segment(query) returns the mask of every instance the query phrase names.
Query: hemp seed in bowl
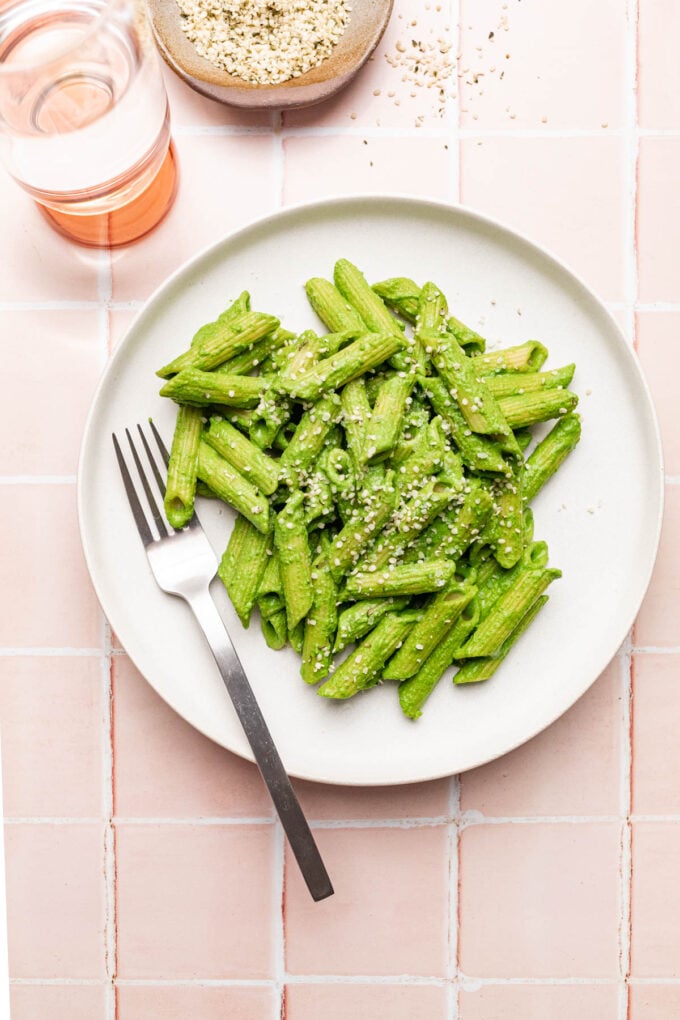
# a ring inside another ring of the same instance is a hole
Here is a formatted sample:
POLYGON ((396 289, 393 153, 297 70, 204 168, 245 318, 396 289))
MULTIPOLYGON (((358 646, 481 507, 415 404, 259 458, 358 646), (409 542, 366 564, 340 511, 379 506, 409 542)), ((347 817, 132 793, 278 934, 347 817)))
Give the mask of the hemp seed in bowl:
POLYGON ((259 85, 275 85, 298 77, 323 63, 330 55, 346 29, 351 9, 348 0, 177 0, 181 16, 182 30, 200 55, 217 67, 244 81, 259 85))

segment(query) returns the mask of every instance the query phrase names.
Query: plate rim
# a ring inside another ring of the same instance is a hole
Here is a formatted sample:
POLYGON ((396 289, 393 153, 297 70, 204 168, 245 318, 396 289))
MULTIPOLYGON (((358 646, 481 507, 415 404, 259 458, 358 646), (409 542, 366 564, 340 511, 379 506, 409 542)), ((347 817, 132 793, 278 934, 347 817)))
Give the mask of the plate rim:
MULTIPOLYGON (((404 203, 430 210, 456 214, 519 241, 534 253, 550 262, 582 290, 605 316, 617 337, 630 369, 634 372, 643 392, 656 455, 656 513, 653 538, 639 598, 634 606, 621 639, 602 657, 594 675, 564 707, 544 721, 527 735, 493 756, 483 755, 457 772, 439 770, 413 778, 381 779, 368 782, 290 771, 291 778, 333 786, 362 787, 386 787, 433 781, 466 772, 501 758, 532 740, 559 719, 581 699, 614 658, 633 625, 649 588, 658 556, 665 505, 665 477, 663 447, 658 416, 650 388, 633 344, 629 343, 621 327, 604 302, 573 268, 547 248, 502 221, 465 204, 398 193, 386 195, 374 192, 363 192, 355 194, 331 196, 285 206, 256 218, 205 246, 182 263, 157 286, 137 311, 104 368, 91 400, 83 430, 78 459, 76 483, 78 529, 87 570, 100 608, 112 627, 92 565, 85 524, 84 465, 100 397, 140 319, 171 289, 179 278, 228 243, 238 241, 241 237, 274 221, 344 205, 376 203, 398 207, 404 203)), ((228 746, 186 718, 140 669, 144 679, 164 702, 195 730, 227 751, 253 763, 254 756, 228 746)), ((134 658, 123 648, 137 669, 134 658)))

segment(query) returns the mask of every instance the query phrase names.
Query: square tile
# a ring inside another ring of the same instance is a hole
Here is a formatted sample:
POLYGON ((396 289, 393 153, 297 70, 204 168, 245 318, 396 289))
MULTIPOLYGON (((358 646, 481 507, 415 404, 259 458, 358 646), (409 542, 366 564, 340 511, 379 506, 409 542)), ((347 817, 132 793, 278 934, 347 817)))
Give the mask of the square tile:
POLYGON ((106 991, 104 986, 85 986, 13 985, 10 990, 11 1010, 11 1020, 106 1020, 106 991))
POLYGON ((5 843, 7 878, 7 912, 10 978, 62 978, 99 979, 104 977, 104 892, 103 861, 104 843, 102 826, 91 824, 13 824, 5 826, 5 843))
POLYGON ((445 779, 431 782, 388 787, 347 787, 327 785, 295 780, 294 784, 307 818, 317 820, 344 820, 414 818, 445 818, 448 812, 450 780, 445 779))
POLYGON ((286 988, 286 1020, 314 1020, 319 1017, 325 1020, 346 1020, 349 1016, 361 1020, 448 1020, 447 1003, 447 989, 440 987, 404 985, 348 984, 334 983, 330 984, 289 984, 286 988))
POLYGON ((461 811, 481 811, 485 816, 578 815, 617 814, 619 804, 620 690, 620 661, 615 659, 587 693, 559 720, 528 743, 486 766, 464 773, 461 777, 461 811))
POLYGON ((398 0, 382 40, 373 56, 351 84, 334 98, 318 106, 284 113, 284 127, 356 127, 394 129, 414 129, 416 123, 426 129, 442 128, 456 113, 453 98, 457 92, 457 65, 455 49, 455 30, 448 5, 433 2, 423 4, 422 0, 398 0))
POLYGON ((179 165, 179 192, 172 210, 162 224, 140 245, 123 248, 112 253, 113 296, 116 301, 146 299, 164 279, 198 251, 274 208, 278 200, 275 184, 273 143, 270 138, 251 135, 234 137, 215 135, 180 135, 175 138, 179 165))
POLYGON ((461 70, 465 70, 460 87, 463 127, 487 129, 543 128, 591 129, 622 126, 624 115, 624 71, 627 24, 624 7, 618 0, 550 0, 523 0, 522 4, 502 5, 496 0, 461 0, 461 70))
POLYGON ((680 137, 643 137, 640 141, 638 181, 637 233, 639 289, 639 299, 643 302, 667 301, 680 302, 680 280, 677 269, 674 239, 680 230, 680 197, 677 186, 677 167, 680 161, 680 137))
POLYGON ((223 749, 196 731, 164 702, 138 672, 126 656, 115 656, 113 661, 115 757, 115 814, 124 817, 161 817, 236 816, 262 817, 272 815, 271 803, 256 767, 223 749), (167 769, 170 759, 173 763, 172 769, 167 769))
POLYGON ((316 829, 315 836, 335 889, 335 895, 319 903, 313 903, 287 849, 286 891, 285 906, 287 969, 291 974, 386 975, 402 974, 443 976, 446 964, 447 898, 448 863, 446 830, 443 826, 406 829, 396 828, 316 829), (408 937, 395 937, 398 931, 408 932, 408 937))
POLYGON ((116 827, 118 924, 118 971, 120 978, 175 979, 265 978, 272 975, 272 827, 240 825, 121 824, 116 827))
POLYGON ((677 739, 677 720, 680 715, 680 656, 639 654, 634 657, 633 762, 633 809, 636 814, 680 814, 680 750, 677 739))
POLYGON ((4 657, 0 658, 0 732, 2 736, 2 755, 4 810, 7 817, 98 817, 102 809, 102 725, 101 666, 97 657, 4 657))
POLYGON ((642 312, 637 315, 637 349, 641 364, 653 396, 661 427, 665 467, 666 473, 672 475, 680 475, 680 431, 677 427, 677 389, 673 381, 675 365, 680 365, 680 312, 642 312))
POLYGON ((413 158, 413 138, 380 137, 363 139, 357 136, 325 137, 287 137, 284 143, 284 203, 293 204, 329 196, 373 192, 381 194, 407 194, 445 200, 452 196, 452 150, 446 140, 429 137, 418 139, 418 160, 413 158), (323 167, 323 173, 310 173, 310 166, 323 167))
POLYGON ((638 105, 640 126, 647 129, 678 129, 680 125, 680 65, 677 59, 676 41, 680 36, 680 9, 674 0, 638 0, 638 51, 639 57, 638 86, 638 105))
POLYGON ((461 840, 461 863, 460 938, 462 971, 472 977, 616 977, 617 965, 619 827, 615 823, 555 824, 516 824, 480 824, 463 829, 461 840))
POLYGON ((2 312, 3 350, 4 371, 13 384, 7 388, 0 406, 0 461, 2 474, 30 475, 49 474, 75 475, 84 423, 103 362, 104 347, 97 311, 38 311, 2 312), (26 393, 31 394, 31 402, 40 413, 26 414, 26 393), (55 379, 68 379, 68 385, 55 385, 55 379))
POLYGON ((618 990, 615 986, 585 985, 564 986, 556 985, 531 986, 513 985, 495 986, 481 986, 475 991, 461 990, 459 1004, 459 1020, 574 1020, 577 1016, 583 1020, 618 1020, 618 990))
POLYGON ((674 1017, 680 1016, 680 985, 640 985, 632 984, 630 988, 630 1005, 629 1020, 670 1020, 674 1017))
POLYGON ((75 485, 13 485, 7 489, 0 510, 0 529, 4 538, 0 548, 0 575, 4 579, 2 604, 0 614, 0 645, 11 647, 99 647, 101 632, 101 616, 86 568, 78 535, 75 485))
POLYGON ((667 823, 637 822, 633 828, 633 851, 631 972, 634 977, 680 977, 680 928, 678 918, 680 912, 680 872, 677 867, 680 856, 680 823, 667 823))
POLYGON ((275 1020, 275 1003, 273 991, 269 988, 251 987, 122 986, 117 989, 117 1020, 200 1020, 275 1020))
POLYGON ((665 493, 665 508, 659 550, 651 582, 643 603, 634 628, 634 643, 638 646, 680 646, 680 621, 674 599, 669 597, 680 590, 680 486, 667 485, 665 493))
POLYGON ((32 199, 16 183, 2 167, 0 175, 0 204, 4 239, 2 273, 0 277, 0 301, 46 301, 50 300, 97 301, 100 287, 100 265, 104 265, 101 253, 71 243, 53 230, 38 211, 32 199))
POLYGON ((478 139, 464 139, 461 144, 461 201, 495 217, 552 251, 578 273, 606 300, 617 301, 624 299, 624 275, 626 196, 623 179, 625 153, 622 140, 617 138, 544 138, 486 137, 478 139))

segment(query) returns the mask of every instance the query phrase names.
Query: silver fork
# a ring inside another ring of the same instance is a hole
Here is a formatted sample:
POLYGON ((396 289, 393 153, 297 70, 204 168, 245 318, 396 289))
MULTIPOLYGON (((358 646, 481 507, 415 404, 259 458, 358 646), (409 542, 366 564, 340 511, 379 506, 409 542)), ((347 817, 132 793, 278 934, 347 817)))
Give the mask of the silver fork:
MULTIPOLYGON (((248 680, 210 593, 209 586, 217 571, 218 560, 195 513, 184 530, 174 530, 160 511, 130 432, 127 428, 126 435, 158 537, 152 532, 116 436, 112 435, 116 455, 134 519, 154 576, 160 588, 167 593, 181 597, 188 603, 207 640, 299 866, 313 899, 318 901, 332 895, 334 891, 320 854, 248 680)), ((141 425, 136 425, 160 494, 164 497, 165 484, 141 425)), ((149 425, 167 467, 168 453, 154 424, 150 421, 149 425)))

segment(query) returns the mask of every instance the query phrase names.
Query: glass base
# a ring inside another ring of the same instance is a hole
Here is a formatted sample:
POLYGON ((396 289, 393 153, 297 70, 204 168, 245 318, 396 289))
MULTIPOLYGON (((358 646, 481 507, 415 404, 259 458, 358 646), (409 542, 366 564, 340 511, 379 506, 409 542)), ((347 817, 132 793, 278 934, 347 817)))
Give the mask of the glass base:
POLYGON ((36 202, 39 210, 52 226, 65 237, 82 245, 91 247, 114 248, 139 240, 155 228, 170 210, 176 195, 178 179, 178 170, 175 152, 171 141, 164 160, 156 175, 143 191, 132 200, 116 208, 99 213, 67 212, 36 202))

